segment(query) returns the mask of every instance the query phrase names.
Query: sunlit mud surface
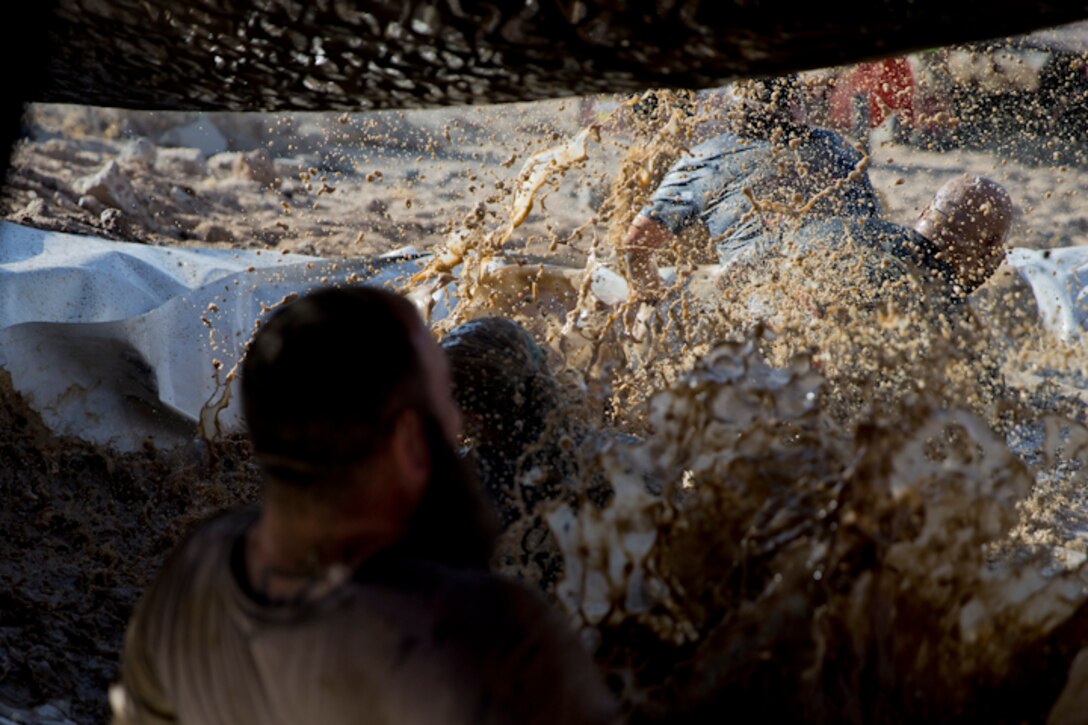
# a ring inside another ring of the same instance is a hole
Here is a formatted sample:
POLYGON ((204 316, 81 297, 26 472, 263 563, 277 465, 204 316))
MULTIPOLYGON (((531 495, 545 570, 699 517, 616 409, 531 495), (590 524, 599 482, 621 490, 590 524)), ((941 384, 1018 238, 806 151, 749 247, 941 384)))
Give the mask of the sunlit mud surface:
MULTIPOLYGON (((660 256, 668 290, 656 303, 627 303, 616 246, 628 225, 680 153, 722 129, 723 96, 664 92, 648 97, 426 116, 289 117, 251 122, 249 148, 237 117, 226 147, 211 155, 132 138, 161 137, 176 128, 160 119, 49 108, 36 110, 36 134, 20 149, 3 199, 9 220, 157 244, 222 245, 343 257, 382 252, 407 244, 436 252, 425 271, 401 285, 424 309, 455 286, 460 301, 435 334, 475 318, 496 314, 519 321, 544 346, 559 402, 536 439, 520 449, 491 452, 513 458, 502 503, 507 522, 495 568, 541 587, 571 616, 634 721, 793 720, 817 722, 1082 721, 1088 672, 1088 545, 1085 343, 1059 343, 1039 325, 1031 292, 1004 268, 965 305, 951 312, 912 274, 874 285, 872 255, 841 240, 799 256, 788 245, 721 272, 706 233, 688 232, 660 256), (100 195, 77 183, 113 160, 119 178, 100 195)), ((0 700, 21 706, 67 699, 78 719, 100 719, 129 607, 179 533, 206 512, 254 497, 256 477, 242 444, 220 443, 186 452, 118 456, 51 435, 13 394, 5 394, 4 552, 0 700)), ((1012 150, 994 128, 964 117, 881 139, 882 127, 856 137, 888 221, 910 225, 940 183, 965 169, 1003 182, 1018 207, 1010 246, 1042 248, 1086 243, 1088 160, 1063 134, 1044 128, 1012 150)), ((777 213, 800 224, 807 212, 802 201, 777 213)))

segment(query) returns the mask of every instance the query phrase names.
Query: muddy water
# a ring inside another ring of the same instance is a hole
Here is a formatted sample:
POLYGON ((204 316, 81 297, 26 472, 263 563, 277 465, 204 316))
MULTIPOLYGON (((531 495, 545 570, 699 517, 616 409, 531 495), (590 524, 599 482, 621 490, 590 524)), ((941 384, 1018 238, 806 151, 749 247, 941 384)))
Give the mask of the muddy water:
MULTIPOLYGON (((566 483, 544 514, 554 539, 537 547, 562 560, 562 576, 544 586, 578 625, 635 721, 702 721, 733 716, 811 721, 1044 720, 1061 694, 1060 715, 1085 681, 1081 666, 1061 695, 1075 657, 1088 643, 1088 568, 1083 565, 1088 436, 1079 399, 1050 392, 1027 396, 1010 384, 1026 359, 1073 380, 1085 360, 1083 348, 1062 349, 965 307, 947 313, 929 291, 906 277, 877 289, 862 249, 837 244, 803 257, 775 253, 720 276, 708 287, 697 285, 699 244, 687 242, 670 251, 679 273, 667 296, 654 307, 607 306, 586 291, 596 264, 615 257, 615 245, 669 163, 680 138, 695 139, 701 119, 666 105, 666 120, 634 138, 597 216, 585 222, 596 240, 584 271, 557 278, 543 269, 487 270, 525 215, 524 189, 540 189, 539 165, 525 164, 507 224, 497 232, 459 236, 442 272, 466 260, 461 303, 443 326, 491 313, 514 318, 545 340, 569 402, 550 434, 565 466, 541 463, 537 449, 527 455, 524 487, 555 476, 566 483), (571 422, 594 433, 588 446, 570 445, 571 422), (611 489, 606 505, 588 490, 603 479, 611 489)), ((574 174, 588 153, 589 129, 541 155, 555 174, 574 174)), ((517 525, 507 533, 502 569, 530 581, 542 581, 517 525)))

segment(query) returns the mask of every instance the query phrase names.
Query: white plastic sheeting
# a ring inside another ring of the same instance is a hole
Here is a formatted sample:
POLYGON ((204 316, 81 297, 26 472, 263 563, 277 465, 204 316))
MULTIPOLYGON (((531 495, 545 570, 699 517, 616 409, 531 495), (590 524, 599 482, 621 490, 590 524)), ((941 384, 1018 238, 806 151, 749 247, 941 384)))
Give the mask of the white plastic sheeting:
POLYGON ((280 267, 317 260, 310 257, 274 253, 225 249, 184 249, 107 241, 96 238, 51 232, 0 221, 0 329, 25 322, 98 322, 121 319, 145 313, 167 300, 232 273, 242 272, 249 268, 280 267))
MULTIPOLYGON (((37 230, 0 222, 0 366, 8 371, 14 385, 54 431, 128 451, 149 444, 165 448, 193 439, 199 425, 207 435, 241 429, 239 410, 226 374, 235 366, 258 320, 279 301, 322 284, 364 281, 385 285, 418 271, 419 261, 403 257, 333 262, 294 255, 230 250, 161 248, 37 230)), ((365 321, 360 321, 360 335, 365 336, 365 321)), ((441 301, 435 315, 444 314, 441 301)))
POLYGON ((1009 251, 1007 261, 1031 286, 1042 322, 1046 329, 1067 343, 1080 340, 1088 325, 1088 246, 1076 246, 1045 250, 1038 250, 1018 248, 1009 251))

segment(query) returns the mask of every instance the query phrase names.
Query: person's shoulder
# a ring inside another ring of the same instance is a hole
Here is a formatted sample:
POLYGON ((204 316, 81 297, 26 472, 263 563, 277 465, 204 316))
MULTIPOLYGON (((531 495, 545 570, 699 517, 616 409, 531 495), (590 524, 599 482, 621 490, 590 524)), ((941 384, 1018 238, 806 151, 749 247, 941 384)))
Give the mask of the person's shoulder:
POLYGON ((151 717, 149 713, 170 713, 177 703, 171 702, 160 678, 166 677, 182 652, 193 642, 193 605, 206 606, 213 600, 209 593, 227 567, 232 545, 258 515, 255 509, 239 509, 220 514, 200 524, 177 543, 154 579, 141 596, 127 628, 122 663, 122 685, 118 691, 123 712, 117 713, 120 722, 130 715, 141 722, 151 717))
POLYGON ((446 604, 443 608, 450 617, 461 620, 460 624, 470 629, 477 625, 498 633, 505 627, 519 629, 539 622, 542 614, 551 614, 551 608, 542 596, 516 581, 483 570, 461 570, 443 566, 416 563, 414 567, 416 584, 429 590, 430 595, 439 597, 446 604))
POLYGON ((380 585, 394 588, 410 599, 421 603, 434 615, 434 626, 439 630, 456 634, 458 638, 472 643, 478 654, 488 658, 503 656, 526 642, 572 636, 564 620, 541 594, 518 582, 487 571, 456 569, 428 562, 405 561, 400 564, 400 573, 380 578, 380 585))
POLYGON ((483 570, 456 569, 433 561, 391 555, 358 575, 347 615, 355 621, 354 610, 360 607, 373 614, 375 598, 383 602, 381 620, 398 633, 399 640, 426 644, 411 651, 432 654, 455 669, 448 674, 457 689, 478 711, 475 720, 484 723, 611 723, 616 708, 588 654, 565 619, 537 592, 521 584, 483 570))
POLYGON ((825 215, 810 215, 790 237, 801 245, 807 245, 818 242, 822 244, 833 244, 846 239, 857 225, 859 220, 852 217, 848 217, 825 215))
POLYGON ((852 241, 870 246, 896 248, 903 245, 910 246, 925 240, 912 229, 873 215, 861 214, 849 214, 847 215, 836 215, 816 216, 801 227, 800 233, 808 237, 819 237, 823 236, 834 237, 843 241, 852 241))
POLYGON ((800 248, 804 249, 815 245, 841 248, 849 245, 884 252, 900 258, 910 258, 913 254, 913 248, 924 241, 911 229, 877 217, 862 215, 843 216, 817 216, 805 223, 796 233, 796 240, 800 248))
POLYGON ((229 559, 235 542, 258 518, 258 510, 254 507, 222 512, 200 523, 177 543, 165 561, 148 593, 149 598, 156 599, 165 592, 168 597, 185 592, 193 580, 202 577, 215 576, 223 568, 229 569, 229 559))
POLYGON ((876 216, 859 217, 854 220, 855 227, 863 230, 876 237, 905 244, 916 244, 925 239, 911 228, 876 216))
POLYGON ((860 227, 869 243, 900 259, 904 260, 931 271, 942 272, 944 268, 937 254, 937 250, 931 242, 912 228, 874 217, 864 220, 860 227))
POLYGON ((617 708, 588 652, 567 620, 539 593, 518 582, 493 575, 473 578, 466 597, 450 613, 460 621, 446 623, 458 626, 461 636, 470 638, 478 649, 480 677, 488 683, 490 693, 488 722, 549 723, 607 723, 615 721, 617 708), (458 610, 469 615, 464 618, 456 617, 458 610), (462 608, 466 603, 472 606, 468 612, 462 608))

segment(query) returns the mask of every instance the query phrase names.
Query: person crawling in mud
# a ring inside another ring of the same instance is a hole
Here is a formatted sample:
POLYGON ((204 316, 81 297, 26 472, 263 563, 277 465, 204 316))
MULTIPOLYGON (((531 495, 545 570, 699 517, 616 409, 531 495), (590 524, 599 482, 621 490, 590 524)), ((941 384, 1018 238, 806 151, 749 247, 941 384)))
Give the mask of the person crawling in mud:
MULTIPOLYGON (((485 490, 498 509, 501 532, 493 566, 499 571, 516 572, 521 580, 550 592, 562 571, 561 555, 542 516, 541 505, 564 500, 577 502, 581 477, 575 447, 585 437, 560 415, 560 386, 548 369, 545 354, 529 332, 515 322, 501 317, 482 317, 457 326, 440 343, 449 360, 455 400, 463 414, 468 461, 476 467, 485 490), (560 440, 568 444, 562 450, 560 440)), ((606 496, 603 482, 597 498, 606 496)))
POLYGON ((880 204, 865 171, 866 158, 834 132, 811 128, 795 121, 796 79, 792 77, 770 81, 738 81, 733 88, 738 99, 727 112, 728 131, 696 146, 670 169, 645 208, 636 217, 621 241, 628 278, 637 294, 654 296, 660 292, 660 282, 653 257, 656 251, 672 246, 682 231, 696 224, 704 225, 723 262, 767 239, 769 232, 792 223, 797 216, 876 216, 880 204))
POLYGON ((233 511, 209 521, 179 545, 137 607, 126 635, 120 683, 110 694, 116 723, 352 723, 362 721, 405 723, 603 723, 615 720, 615 706, 578 639, 537 594, 487 572, 495 528, 473 478, 453 451, 462 426, 451 393, 446 360, 407 300, 375 287, 317 291, 282 308, 257 332, 242 366, 242 396, 255 456, 267 482, 261 508, 233 511), (366 354, 357 347, 361 323, 379 348, 366 354))
POLYGON ((683 229, 701 222, 717 244, 719 262, 726 268, 745 259, 753 263, 767 252, 783 251, 787 245, 802 252, 837 247, 849 242, 874 252, 875 268, 904 270, 901 264, 888 265, 888 259, 919 269, 945 302, 955 304, 989 278, 1000 264, 1013 213, 1012 202, 1001 184, 981 177, 964 175, 943 184, 912 230, 882 219, 862 155, 835 133, 804 127, 792 119, 793 80, 785 80, 738 84, 739 101, 727 112, 733 130, 702 144, 675 165, 627 231, 622 242, 633 297, 660 297, 661 283, 653 258, 655 251, 672 246, 683 229))

